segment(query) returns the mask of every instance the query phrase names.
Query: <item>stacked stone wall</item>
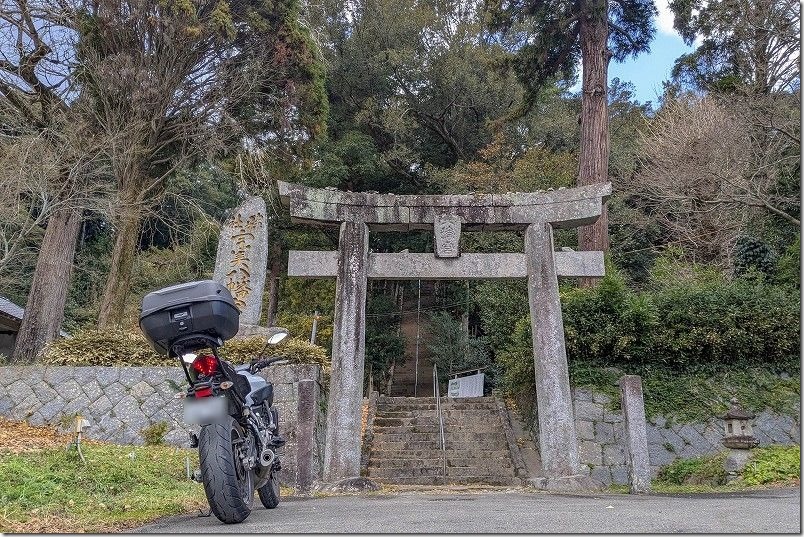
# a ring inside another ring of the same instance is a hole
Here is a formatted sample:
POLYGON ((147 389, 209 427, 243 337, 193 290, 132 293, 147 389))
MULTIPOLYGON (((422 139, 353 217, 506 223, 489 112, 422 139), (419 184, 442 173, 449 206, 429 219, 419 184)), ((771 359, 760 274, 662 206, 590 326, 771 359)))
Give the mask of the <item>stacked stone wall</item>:
MULTIPOLYGON (((188 446, 188 432, 198 428, 182 423, 183 412, 182 401, 174 396, 186 387, 184 373, 178 365, 174 367, 30 366, 0 366, 0 416, 16 420, 24 420, 33 425, 59 425, 71 421, 77 413, 89 420, 91 425, 84 434, 89 438, 123 444, 144 444, 143 429, 163 422, 167 424, 165 443, 178 446, 188 446)), ((298 380, 314 379, 320 394, 322 382, 321 370, 318 365, 282 365, 268 368, 263 374, 274 383, 274 403, 280 413, 280 434, 288 441, 282 450, 282 483, 295 483, 296 451, 296 424, 298 412, 298 380)), ((321 407, 317 413, 316 438, 313 448, 313 475, 320 475, 323 458, 324 419, 321 407)))
MULTIPOLYGON (((628 472, 626 467, 624 430, 621 411, 611 411, 611 397, 587 389, 575 388, 573 394, 575 421, 582 467, 591 476, 607 484, 628 484, 628 472)), ((722 419, 713 418, 705 422, 676 423, 660 416, 647 419, 646 428, 651 471, 655 478, 660 468, 679 458, 689 458, 716 453, 725 449, 721 442, 724 436, 722 419)), ((800 444, 800 404, 793 415, 782 414, 766 410, 758 414, 754 421, 753 430, 762 447, 774 444, 800 444)))

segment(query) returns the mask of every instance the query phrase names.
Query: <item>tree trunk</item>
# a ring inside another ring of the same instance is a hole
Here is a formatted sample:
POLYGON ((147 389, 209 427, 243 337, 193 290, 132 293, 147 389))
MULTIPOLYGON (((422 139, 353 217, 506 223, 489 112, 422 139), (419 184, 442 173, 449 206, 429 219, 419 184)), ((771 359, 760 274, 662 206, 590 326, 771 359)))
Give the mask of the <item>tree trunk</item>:
POLYGON ((101 301, 98 323, 99 328, 109 328, 121 326, 124 320, 125 304, 131 281, 139 236, 142 213, 136 204, 123 208, 117 228, 108 277, 101 301))
MULTIPOLYGON (((607 94, 607 78, 608 66, 611 55, 607 46, 608 32, 608 0, 584 0, 580 20, 580 37, 582 56, 582 106, 580 130, 580 145, 578 187, 608 181, 609 144, 607 94)), ((579 227, 579 250, 586 251, 592 250, 607 251, 609 247, 607 210, 604 204, 602 214, 595 224, 579 227)), ((585 287, 595 285, 599 278, 579 278, 580 284, 585 287)))
POLYGON ((272 256, 270 266, 269 299, 267 307, 267 326, 274 326, 276 322, 277 309, 278 307, 280 277, 281 273, 281 264, 278 256, 272 256))
POLYGON ((81 229, 82 211, 75 209, 66 209, 54 213, 49 219, 40 249, 30 291, 28 295, 23 318, 17 337, 12 362, 17 363, 29 363, 34 362, 45 345, 58 337, 64 316, 64 311, 78 235, 81 229))

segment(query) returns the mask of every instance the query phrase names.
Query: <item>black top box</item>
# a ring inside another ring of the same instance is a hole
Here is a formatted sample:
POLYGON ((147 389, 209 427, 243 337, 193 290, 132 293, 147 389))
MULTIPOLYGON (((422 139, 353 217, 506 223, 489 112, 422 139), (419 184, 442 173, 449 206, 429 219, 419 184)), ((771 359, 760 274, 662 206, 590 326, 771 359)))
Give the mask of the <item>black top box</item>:
POLYGON ((210 280, 205 280, 175 285, 149 293, 143 298, 139 323, 146 338, 154 349, 161 354, 168 354, 173 343, 180 338, 188 341, 187 345, 182 344, 183 350, 187 352, 209 346, 200 338, 193 349, 190 335, 207 336, 223 341, 233 338, 239 327, 239 311, 230 292, 223 284, 210 280))

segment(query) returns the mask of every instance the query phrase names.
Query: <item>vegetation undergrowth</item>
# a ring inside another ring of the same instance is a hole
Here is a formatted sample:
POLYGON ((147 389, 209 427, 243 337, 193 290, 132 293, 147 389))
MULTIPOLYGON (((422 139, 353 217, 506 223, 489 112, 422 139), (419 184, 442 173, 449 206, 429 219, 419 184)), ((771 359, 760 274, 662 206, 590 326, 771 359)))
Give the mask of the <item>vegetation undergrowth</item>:
POLYGON ((794 412, 796 403, 800 400, 801 380, 799 376, 782 375, 759 368, 748 368, 731 370, 715 369, 681 372, 666 368, 636 367, 624 371, 617 368, 607 368, 572 362, 569 367, 571 383, 575 386, 588 388, 611 397, 610 409, 615 410, 619 408, 619 391, 618 380, 625 373, 641 375, 642 380, 646 415, 649 419, 663 416, 669 420, 681 423, 707 420, 722 415, 728 408, 731 397, 736 394, 744 408, 757 413, 767 408, 780 413, 794 412))
POLYGON ((770 486, 797 485, 800 480, 801 465, 800 458, 800 445, 787 446, 775 445, 770 447, 755 448, 750 451, 750 459, 734 481, 727 482, 727 473, 724 468, 724 462, 729 452, 725 451, 711 455, 687 459, 679 459, 661 469, 653 485, 654 492, 698 492, 732 490, 770 486))
MULTIPOLYGON (((624 276, 609 262, 606 276, 596 288, 561 287, 561 296, 570 381, 573 386, 587 387, 610 396, 613 411, 619 404, 618 379, 624 374, 641 375, 647 417, 663 416, 677 422, 705 421, 723 413, 736 394, 745 408, 755 412, 771 409, 784 414, 793 411, 800 397, 800 291, 792 285, 778 285, 762 274, 748 273, 729 279, 716 271, 695 265, 681 265, 670 252, 665 259, 659 259, 642 290, 630 289, 624 276)), ((515 400, 525 422, 532 422, 535 403, 534 372, 530 325, 525 291, 512 284, 490 286, 485 284, 475 293, 481 306, 480 315, 502 371, 500 387, 515 400)))
POLYGON ((743 482, 748 485, 757 485, 770 483, 789 482, 800 479, 801 463, 800 445, 794 446, 771 446, 754 450, 751 460, 743 471, 743 482))
MULTIPOLYGON (((139 331, 134 331, 106 329, 102 330, 88 329, 76 332, 72 337, 59 339, 47 346, 43 352, 42 363, 50 365, 81 366, 178 366, 176 359, 156 354, 139 331)), ((317 363, 327 370, 329 366, 329 358, 325 350, 321 347, 299 338, 289 337, 279 344, 268 348, 265 352, 273 356, 280 356, 294 363, 317 363)), ((236 364, 246 363, 265 348, 265 338, 258 336, 250 336, 227 341, 221 349, 222 356, 236 364)))
POLYGON ((661 469, 656 479, 660 483, 679 485, 702 485, 706 484, 713 485, 726 485, 727 474, 723 464, 729 452, 724 451, 716 454, 692 458, 685 458, 679 459, 661 469))
POLYGON ((203 488, 186 477, 185 457, 190 456, 192 466, 196 456, 191 450, 162 446, 139 447, 114 445, 88 445, 83 447, 86 463, 82 462, 74 450, 66 451, 62 448, 53 448, 37 452, 0 455, 0 532, 104 532, 120 530, 150 521, 162 516, 173 515, 206 505, 203 488))

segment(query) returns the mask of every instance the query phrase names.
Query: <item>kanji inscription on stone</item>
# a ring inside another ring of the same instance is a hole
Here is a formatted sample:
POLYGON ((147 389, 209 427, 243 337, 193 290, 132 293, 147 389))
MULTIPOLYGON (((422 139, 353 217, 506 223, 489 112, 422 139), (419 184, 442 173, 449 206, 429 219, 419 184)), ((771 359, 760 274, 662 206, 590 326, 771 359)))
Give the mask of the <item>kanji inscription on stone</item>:
POLYGON ((226 222, 221 231, 217 252, 214 279, 224 284, 230 290, 241 313, 240 318, 240 325, 257 325, 261 314, 262 295, 265 283, 267 260, 267 220, 265 202, 261 197, 249 197, 238 207, 231 218, 226 222))

